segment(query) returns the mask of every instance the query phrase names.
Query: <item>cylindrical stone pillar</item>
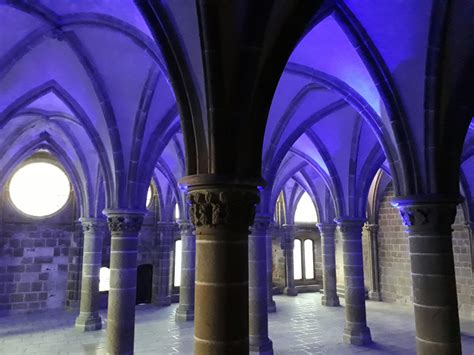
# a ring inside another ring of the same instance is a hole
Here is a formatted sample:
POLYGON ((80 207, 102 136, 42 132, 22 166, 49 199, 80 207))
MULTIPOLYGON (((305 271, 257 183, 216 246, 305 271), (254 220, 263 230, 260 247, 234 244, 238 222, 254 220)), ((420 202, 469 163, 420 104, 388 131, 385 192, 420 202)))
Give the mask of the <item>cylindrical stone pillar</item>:
POLYGON ((111 236, 110 279, 110 286, 108 302, 107 337, 106 348, 107 354, 133 354, 134 342, 135 310, 137 270, 137 254, 138 236, 143 220, 144 212, 131 210, 106 210, 105 213, 108 218, 108 224, 111 236))
POLYGON ((171 291, 170 287, 171 283, 171 251, 174 233, 177 227, 177 224, 173 222, 158 222, 157 227, 157 231, 159 234, 159 244, 154 267, 153 278, 153 304, 160 307, 166 307, 171 305, 171 291))
POLYGON ((190 217, 196 228, 196 271, 195 294, 195 337, 194 350, 197 355, 218 354, 248 354, 249 348, 248 238, 250 225, 252 225, 255 213, 255 205, 259 200, 256 185, 236 185, 234 181, 223 181, 212 175, 199 175, 186 177, 181 181, 189 187, 190 217))
POLYGON ((283 291, 283 293, 289 296, 295 296, 298 294, 297 290, 295 286, 294 273, 294 257, 293 253, 294 245, 294 225, 283 225, 284 232, 282 238, 281 246, 283 250, 285 260, 286 280, 286 286, 283 291))
POLYGON ((368 253, 369 263, 369 273, 368 277, 370 285, 370 287, 368 295, 370 300, 381 301, 380 285, 379 276, 378 249, 377 243, 379 226, 376 224, 366 224, 364 226, 368 233, 369 242, 368 244, 369 248, 368 253))
POLYGON ((408 235, 413 287, 414 307, 416 330, 417 353, 425 355, 452 354, 461 354, 461 344, 456 285, 452 241, 452 227, 456 214, 456 206, 460 199, 434 195, 394 199, 392 204, 398 207, 408 235))
POLYGON ((365 300, 365 291, 363 267, 362 230, 365 221, 360 219, 341 218, 336 220, 340 230, 342 239, 344 274, 345 296, 345 326, 343 336, 343 341, 348 344, 363 345, 372 343, 370 330, 367 326, 365 300))
POLYGON ((271 218, 270 216, 257 215, 255 219, 249 241, 249 338, 250 350, 257 353, 266 355, 273 354, 273 350, 272 343, 268 336, 268 304, 267 300, 268 294, 267 267, 267 236, 268 228, 271 218))
POLYGON ((102 243, 106 225, 105 220, 90 218, 81 218, 80 221, 82 225, 83 233, 83 252, 82 275, 81 288, 80 309, 80 313, 76 320, 75 325, 76 329, 83 331, 89 331, 101 329, 102 325, 101 318, 99 314, 99 305, 100 301, 99 286, 99 280, 102 256, 102 243))
POLYGON ((267 260, 267 280, 268 284, 267 293, 267 310, 270 314, 276 312, 276 304, 273 298, 273 284, 272 280, 273 276, 273 253, 272 236, 272 232, 275 226, 271 225, 267 232, 266 244, 267 260))
POLYGON ((194 319, 194 306, 195 284, 195 265, 196 243, 196 238, 194 232, 194 227, 191 223, 181 222, 179 225, 181 233, 182 249, 181 279, 180 286, 179 304, 175 316, 177 321, 189 321, 194 319))
POLYGON ((329 306, 340 306, 339 298, 337 294, 336 271, 335 248, 335 232, 337 225, 333 223, 321 223, 317 224, 321 237, 322 261, 323 285, 324 294, 321 301, 322 305, 329 306))

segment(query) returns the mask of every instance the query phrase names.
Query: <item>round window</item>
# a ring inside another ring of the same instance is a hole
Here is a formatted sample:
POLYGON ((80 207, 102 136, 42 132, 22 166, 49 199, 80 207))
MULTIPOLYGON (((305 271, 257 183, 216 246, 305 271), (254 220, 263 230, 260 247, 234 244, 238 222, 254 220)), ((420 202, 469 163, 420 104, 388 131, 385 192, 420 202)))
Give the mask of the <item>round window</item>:
POLYGON ((55 165, 45 162, 36 162, 25 165, 15 172, 10 181, 9 188, 10 198, 13 203, 19 210, 28 215, 38 217, 43 217, 53 214, 61 209, 67 203, 70 193, 70 185, 69 180, 64 171, 55 165))

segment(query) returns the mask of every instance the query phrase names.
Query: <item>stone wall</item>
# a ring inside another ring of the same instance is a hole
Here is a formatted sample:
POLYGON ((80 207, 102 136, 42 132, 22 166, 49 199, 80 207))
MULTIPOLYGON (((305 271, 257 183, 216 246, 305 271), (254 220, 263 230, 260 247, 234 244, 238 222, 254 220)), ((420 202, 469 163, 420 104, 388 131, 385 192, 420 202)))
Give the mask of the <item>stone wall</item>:
MULTIPOLYGON (((380 273, 381 293, 383 301, 409 304, 413 303, 408 244, 408 239, 404 231, 398 211, 389 204, 394 195, 393 185, 389 185, 383 197, 381 204, 379 218, 378 252, 380 273)), ((472 311, 474 303, 474 286, 472 274, 471 252, 469 234, 464 225, 465 221, 462 210, 459 206, 453 230, 453 247, 460 314, 461 318, 472 318, 472 311)))
POLYGON ((57 308, 66 306, 75 306, 78 301, 80 282, 80 268, 82 249, 80 234, 76 229, 75 218, 75 200, 73 196, 61 211, 49 218, 30 218, 19 211, 12 205, 4 190, 0 204, 2 217, 0 223, 0 314, 4 314, 49 308, 57 308))

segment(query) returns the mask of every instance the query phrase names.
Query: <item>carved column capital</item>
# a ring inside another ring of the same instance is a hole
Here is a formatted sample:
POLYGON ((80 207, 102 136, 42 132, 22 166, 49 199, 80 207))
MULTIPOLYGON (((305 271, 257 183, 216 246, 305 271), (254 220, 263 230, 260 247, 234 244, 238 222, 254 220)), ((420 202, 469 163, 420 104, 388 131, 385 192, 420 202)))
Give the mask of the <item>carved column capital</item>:
POLYGON ((354 218, 343 217, 341 218, 334 219, 337 224, 341 233, 345 234, 356 233, 360 234, 364 225, 366 219, 354 218))
POLYGON ((79 220, 81 224, 83 232, 84 233, 102 234, 105 232, 106 226, 106 221, 105 219, 93 218, 80 218, 79 220))
POLYGON ((337 224, 333 223, 318 223, 316 225, 320 232, 321 236, 326 237, 334 237, 335 230, 337 226, 337 224))
POLYGON ((379 225, 377 224, 365 224, 364 227, 367 231, 371 234, 377 233, 379 229, 379 225))
POLYGON ((191 223, 187 221, 179 221, 178 224, 181 234, 185 234, 189 235, 193 233, 194 231, 194 225, 191 223))
POLYGON ((143 221, 145 213, 143 211, 129 210, 108 210, 104 212, 107 216, 107 220, 109 229, 113 234, 114 232, 121 233, 137 233, 140 231, 143 221))
POLYGON ((399 209, 402 221, 408 232, 420 234, 428 234, 435 230, 437 233, 450 234, 452 230, 451 226, 454 222, 456 214, 456 207, 459 202, 459 197, 436 195, 423 195, 419 196, 392 199, 392 205, 399 209))
POLYGON ((255 206, 259 201, 257 190, 253 191, 249 189, 242 189, 231 187, 224 187, 220 188, 197 189, 188 193, 188 200, 190 204, 190 214, 191 220, 196 227, 207 227, 212 228, 224 226, 231 226, 248 230, 253 221, 255 214, 255 206))
POLYGON ((178 223, 172 222, 159 221, 158 223, 157 221, 157 228, 159 232, 165 232, 172 233, 178 229, 179 227, 178 223))
POLYGON ((257 235, 266 235, 268 231, 270 223, 272 222, 272 220, 271 216, 267 215, 256 215, 254 221, 252 228, 251 228, 253 233, 257 235))
POLYGON ((282 226, 283 234, 282 232, 281 245, 282 249, 285 250, 293 249, 294 245, 294 240, 295 236, 296 228, 294 225, 286 224, 282 226))

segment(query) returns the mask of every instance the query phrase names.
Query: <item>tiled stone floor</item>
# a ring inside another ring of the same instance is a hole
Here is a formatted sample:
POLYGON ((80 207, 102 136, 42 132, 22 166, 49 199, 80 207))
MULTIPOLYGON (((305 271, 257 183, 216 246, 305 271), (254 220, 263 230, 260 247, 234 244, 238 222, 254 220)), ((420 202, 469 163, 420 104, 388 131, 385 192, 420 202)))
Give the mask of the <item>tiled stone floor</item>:
MULTIPOLYGON (((294 298, 283 296, 275 296, 278 312, 270 315, 270 335, 274 343, 275 354, 289 355, 310 354, 415 354, 414 327, 412 307, 379 302, 367 302, 368 323, 371 328, 374 342, 370 347, 350 346, 342 343, 342 330, 344 322, 344 311, 343 307, 333 308, 320 306, 320 294, 300 294, 294 298)), ((105 330, 93 332, 81 333, 73 328, 75 314, 64 311, 57 310, 32 314, 0 318, 0 354, 104 354, 105 330)), ((192 354, 193 323, 176 324, 174 320, 175 305, 161 310, 149 305, 137 306, 135 350, 135 354, 192 354)), ((474 321, 462 321, 463 354, 474 354, 474 321)))

